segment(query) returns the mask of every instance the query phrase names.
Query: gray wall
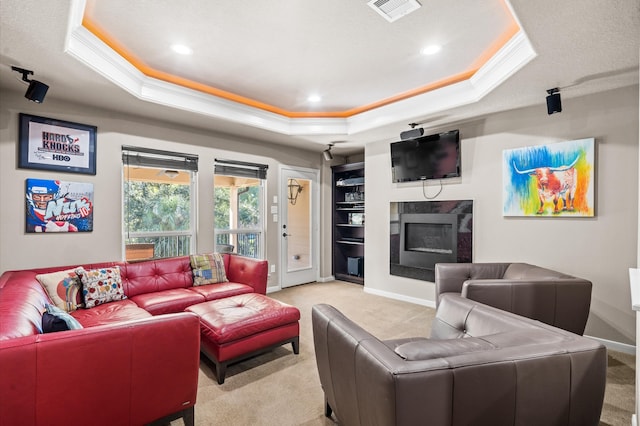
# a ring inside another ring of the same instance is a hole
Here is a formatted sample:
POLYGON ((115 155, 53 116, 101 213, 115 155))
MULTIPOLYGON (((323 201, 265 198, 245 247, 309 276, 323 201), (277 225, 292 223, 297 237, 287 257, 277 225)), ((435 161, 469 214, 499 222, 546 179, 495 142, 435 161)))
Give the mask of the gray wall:
MULTIPOLYGON (((563 113, 547 116, 544 105, 501 113, 451 128, 460 128, 462 136, 462 178, 445 186, 438 200, 474 199, 474 261, 525 261, 591 279, 594 284, 592 310, 586 334, 617 342, 632 344, 635 340, 635 326, 630 303, 628 268, 638 265, 638 158, 638 86, 577 99, 563 99, 563 113), (504 149, 577 139, 595 136, 597 145, 596 217, 591 219, 504 218, 501 209, 501 156, 504 149)), ((4 202, 0 211, 0 273, 5 270, 122 259, 121 214, 121 169, 120 148, 123 144, 194 153, 201 157, 198 181, 198 252, 213 250, 213 196, 211 188, 214 158, 219 157, 269 164, 267 192, 268 203, 278 192, 277 170, 280 164, 321 169, 321 254, 320 279, 330 276, 331 169, 318 153, 232 138, 194 129, 186 128, 48 99, 41 105, 30 104, 19 93, 3 92, 0 96, 0 199, 4 202), (17 168, 17 117, 20 112, 96 125, 98 129, 97 175, 61 174, 17 168), (94 183, 95 203, 94 232, 84 234, 37 235, 24 233, 24 182, 27 177, 55 178, 94 183)), ((388 261, 389 202, 425 200, 421 186, 414 184, 395 185, 391 183, 389 141, 369 143, 365 149, 367 200, 365 275, 366 290, 427 305, 433 302, 433 284, 389 275, 388 261)), ((278 234, 267 221, 267 258, 271 264, 279 265, 278 234)), ((277 274, 270 277, 269 286, 273 288, 279 280, 277 274)), ((437 192, 437 186, 427 186, 426 191, 429 196, 437 192)), ((337 158, 332 164, 340 164, 344 160, 337 158)))
MULTIPOLYGON (((638 264, 638 85, 627 88, 575 99, 563 99, 563 113, 548 116, 544 105, 499 113, 473 122, 429 130, 438 131, 459 128, 461 133, 462 177, 446 184, 436 200, 474 199, 474 232, 473 259, 478 262, 501 261, 522 261, 550 268, 591 280, 594 284, 590 317, 585 334, 625 344, 635 344, 635 321, 631 308, 628 269, 638 264), (592 218, 518 218, 502 216, 502 150, 589 137, 596 138, 596 216, 592 218)), ((366 193, 377 195, 366 198, 365 286, 369 291, 433 306, 434 283, 389 275, 389 201, 426 201, 420 183, 396 184, 391 183, 389 141, 368 144, 365 151, 366 193)), ((425 191, 429 198, 438 192, 438 184, 430 184, 425 191)))
MULTIPOLYGON (((323 162, 321 153, 289 148, 213 134, 202 130, 183 128, 156 121, 128 116, 80 105, 58 102, 52 98, 39 105, 29 102, 19 92, 0 92, 0 198, 3 202, 0 211, 0 271, 56 265, 65 265, 122 259, 122 172, 121 145, 128 145, 189 153, 199 155, 198 189, 198 218, 197 252, 214 251, 213 208, 213 166, 215 157, 268 164, 267 189, 267 232, 266 253, 270 264, 280 266, 278 250, 279 233, 271 231, 276 227, 268 213, 274 195, 278 195, 278 168, 282 165, 321 169, 321 179, 331 179, 329 165, 323 162), (96 176, 23 169, 17 169, 18 116, 20 112, 97 126, 97 172, 96 176), (25 217, 25 179, 30 177, 94 183, 94 231, 90 233, 54 234, 24 234, 25 217)), ((321 275, 330 275, 331 267, 329 256, 325 256, 329 263, 321 264, 321 275)), ((269 287, 279 284, 278 268, 269 278, 269 287)), ((331 185, 320 182, 324 194, 331 185)), ((330 244, 324 242, 322 247, 329 247, 330 254, 330 244)))

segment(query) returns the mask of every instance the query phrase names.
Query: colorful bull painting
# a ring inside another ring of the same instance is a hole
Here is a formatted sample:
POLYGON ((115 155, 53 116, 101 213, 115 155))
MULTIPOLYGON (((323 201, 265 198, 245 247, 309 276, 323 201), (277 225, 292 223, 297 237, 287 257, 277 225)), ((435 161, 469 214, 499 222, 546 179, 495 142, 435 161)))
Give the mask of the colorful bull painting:
POLYGON ((502 151, 503 152, 503 216, 545 216, 549 217, 566 216, 594 217, 594 156, 595 142, 593 138, 502 151))

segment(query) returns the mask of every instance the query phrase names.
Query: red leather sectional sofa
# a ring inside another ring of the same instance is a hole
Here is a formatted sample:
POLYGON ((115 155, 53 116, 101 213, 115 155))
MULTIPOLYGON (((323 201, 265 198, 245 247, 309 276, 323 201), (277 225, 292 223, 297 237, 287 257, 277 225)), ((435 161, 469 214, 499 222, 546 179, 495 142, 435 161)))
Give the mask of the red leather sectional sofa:
POLYGON ((0 277, 0 425, 141 425, 184 416, 185 424, 193 424, 199 366, 200 328, 197 316, 183 310, 194 304, 245 293, 266 293, 267 261, 224 254, 225 271, 229 282, 194 287, 189 256, 134 263, 112 262, 5 272, 0 277), (46 303, 52 303, 46 292, 37 280, 36 275, 82 266, 86 269, 113 267, 119 266, 126 299, 71 312, 84 329, 42 334, 39 330, 46 303))

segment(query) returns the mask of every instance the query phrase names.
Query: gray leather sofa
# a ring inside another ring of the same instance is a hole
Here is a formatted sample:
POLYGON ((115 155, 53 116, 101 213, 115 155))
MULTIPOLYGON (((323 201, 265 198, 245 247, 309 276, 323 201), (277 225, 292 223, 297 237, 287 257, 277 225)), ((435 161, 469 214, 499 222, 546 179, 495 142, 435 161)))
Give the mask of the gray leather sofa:
POLYGON ((605 391, 607 356, 605 346, 590 339, 452 294, 444 294, 441 299, 431 330, 431 338, 421 338, 381 341, 350 320, 332 306, 324 304, 314 306, 312 310, 313 333, 318 372, 325 397, 325 414, 329 417, 333 411, 340 425, 422 426, 487 425, 570 425, 575 426, 598 425, 605 391))
POLYGON ((436 307, 444 293, 455 293, 467 298, 552 325, 582 335, 586 326, 590 308, 592 285, 590 281, 541 267, 524 263, 440 263, 435 266, 436 307))

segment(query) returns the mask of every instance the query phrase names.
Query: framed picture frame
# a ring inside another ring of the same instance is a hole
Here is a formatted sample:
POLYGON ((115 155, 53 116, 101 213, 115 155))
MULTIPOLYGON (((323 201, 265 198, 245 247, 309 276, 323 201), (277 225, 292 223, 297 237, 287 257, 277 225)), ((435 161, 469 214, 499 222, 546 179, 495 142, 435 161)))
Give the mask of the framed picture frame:
POLYGON ((96 139, 97 127, 83 124, 20 113, 19 118, 19 159, 18 168, 49 170, 53 171, 96 175, 96 139))
POLYGON ((513 149, 503 151, 503 216, 558 217, 595 217, 595 211, 595 141, 594 137, 584 139, 513 149))
POLYGON ((94 195, 94 187, 92 183, 82 182, 72 182, 60 180, 26 178, 26 207, 25 220, 27 233, 44 233, 93 232, 94 195))

